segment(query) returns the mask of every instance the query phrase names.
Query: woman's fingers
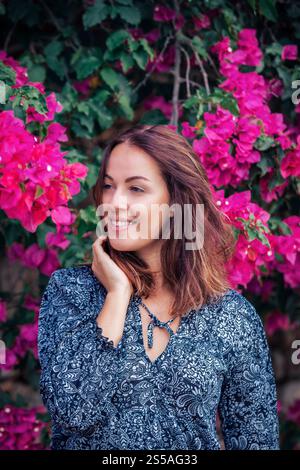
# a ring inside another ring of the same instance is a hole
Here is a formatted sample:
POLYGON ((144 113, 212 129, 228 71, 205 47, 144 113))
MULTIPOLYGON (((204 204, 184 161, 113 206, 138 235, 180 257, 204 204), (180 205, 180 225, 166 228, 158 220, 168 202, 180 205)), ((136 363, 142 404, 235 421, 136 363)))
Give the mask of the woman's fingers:
POLYGON ((93 244, 93 251, 96 255, 100 255, 103 253, 105 253, 102 245, 103 245, 104 240, 107 238, 107 235, 102 235, 97 238, 97 239, 93 244))

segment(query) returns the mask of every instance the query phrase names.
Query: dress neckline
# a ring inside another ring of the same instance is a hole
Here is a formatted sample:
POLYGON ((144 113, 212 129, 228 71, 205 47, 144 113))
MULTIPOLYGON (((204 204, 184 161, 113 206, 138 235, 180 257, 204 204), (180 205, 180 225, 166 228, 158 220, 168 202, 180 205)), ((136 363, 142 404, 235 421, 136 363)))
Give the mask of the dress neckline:
MULTIPOLYGON (((140 305, 145 305, 140 296, 137 294, 133 294, 133 302, 135 317, 138 324, 138 328, 139 342, 142 349, 143 355, 151 367, 155 367, 159 365, 169 353, 172 345, 177 337, 179 337, 181 333, 185 326, 186 322, 190 314, 196 309, 190 309, 187 314, 181 317, 181 321, 175 333, 169 326, 169 322, 170 323, 178 317, 175 317, 171 319, 166 322, 162 322, 145 306, 147 311, 152 314, 152 318, 158 327, 158 324, 164 324, 163 328, 164 327, 168 326, 171 331, 169 340, 165 348, 161 354, 153 361, 152 361, 146 352, 143 337, 143 326, 141 316, 140 305)), ((152 332, 151 321, 147 327, 148 337, 148 342, 152 340, 152 332), (151 331, 151 333, 148 332, 151 331)))

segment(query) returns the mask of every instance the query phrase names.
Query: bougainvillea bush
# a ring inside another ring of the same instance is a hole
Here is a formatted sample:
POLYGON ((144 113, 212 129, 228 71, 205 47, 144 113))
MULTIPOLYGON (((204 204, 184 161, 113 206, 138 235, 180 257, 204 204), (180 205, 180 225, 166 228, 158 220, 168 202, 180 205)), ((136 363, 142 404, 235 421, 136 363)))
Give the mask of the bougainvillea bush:
POLYGON ((299 38, 300 8, 292 2, 277 3, 271 0, 241 2, 225 1, 180 1, 142 2, 130 0, 66 1, 63 9, 55 2, 13 1, 1 2, 0 101, 0 183, 1 257, 3 268, 0 277, 0 322, 2 342, 6 347, 5 361, 1 360, 0 449, 48 449, 51 423, 38 395, 39 367, 37 352, 37 325, 41 295, 54 269, 90 261, 92 244, 97 221, 91 198, 105 143, 117 131, 137 123, 166 124, 188 139, 207 172, 216 203, 233 226, 237 241, 235 253, 227 268, 232 286, 250 299, 262 316, 271 348, 278 387, 278 407, 281 425, 281 448, 300 449, 300 366, 292 358, 292 344, 300 332, 300 223, 299 210, 300 168, 300 107, 297 97, 297 78, 299 70, 299 38), (296 385, 294 394, 289 393, 291 383, 296 385))

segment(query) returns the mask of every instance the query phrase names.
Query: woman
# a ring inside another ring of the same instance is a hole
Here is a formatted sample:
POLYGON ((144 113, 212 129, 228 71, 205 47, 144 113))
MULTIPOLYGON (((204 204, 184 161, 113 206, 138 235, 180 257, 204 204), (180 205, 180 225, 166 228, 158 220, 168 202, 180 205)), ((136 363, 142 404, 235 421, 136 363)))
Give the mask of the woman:
POLYGON ((105 149, 98 179, 93 191, 96 208, 104 208, 101 224, 107 231, 93 243, 93 264, 55 270, 42 297, 39 319, 39 354, 41 365, 41 393, 52 419, 52 449, 222 449, 216 430, 216 414, 219 413, 225 449, 279 449, 278 424, 275 382, 269 350, 261 320, 252 304, 241 294, 230 287, 226 275, 226 264, 234 249, 235 240, 232 229, 214 203, 213 193, 204 170, 189 143, 169 127, 164 125, 148 126, 139 125, 128 130, 111 141, 105 149), (188 241, 191 220, 198 241, 196 245, 188 241), (182 218, 179 209, 188 206, 191 217, 182 218), (153 214, 152 207, 170 208, 153 214), (180 237, 173 235, 179 228, 185 228, 180 237))

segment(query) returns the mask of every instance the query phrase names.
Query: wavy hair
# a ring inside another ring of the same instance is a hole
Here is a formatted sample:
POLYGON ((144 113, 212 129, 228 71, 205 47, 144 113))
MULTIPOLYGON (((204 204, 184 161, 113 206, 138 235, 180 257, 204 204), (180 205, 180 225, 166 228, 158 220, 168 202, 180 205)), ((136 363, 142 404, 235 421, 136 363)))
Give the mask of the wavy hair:
MULTIPOLYGON (((183 234, 180 240, 173 237, 174 232, 174 218, 170 218, 170 237, 163 242, 161 250, 161 263, 163 277, 174 293, 174 300, 170 312, 170 316, 185 315, 192 309, 196 309, 225 293, 231 286, 228 279, 226 264, 233 254, 236 241, 232 225, 226 221, 224 214, 215 205, 212 189, 208 180, 206 172, 189 142, 182 136, 167 125, 145 125, 139 124, 120 133, 109 141, 104 150, 102 162, 98 177, 95 185, 92 189, 93 200, 96 208, 102 203, 102 191, 108 160, 111 152, 116 145, 124 143, 138 147, 147 153, 155 160, 167 185, 171 200, 171 205, 175 203, 183 207, 188 203, 192 209, 192 220, 194 225, 196 213, 194 209, 197 204, 204 204, 204 225, 205 235, 201 249, 186 250, 184 244, 188 241, 183 234)), ((146 298, 150 295, 155 284, 154 278, 148 265, 133 251, 118 251, 112 248, 108 237, 104 242, 104 249, 124 272, 132 283, 135 293, 146 298)))

